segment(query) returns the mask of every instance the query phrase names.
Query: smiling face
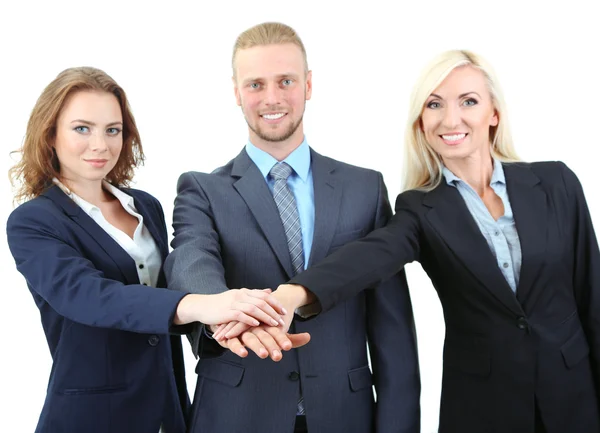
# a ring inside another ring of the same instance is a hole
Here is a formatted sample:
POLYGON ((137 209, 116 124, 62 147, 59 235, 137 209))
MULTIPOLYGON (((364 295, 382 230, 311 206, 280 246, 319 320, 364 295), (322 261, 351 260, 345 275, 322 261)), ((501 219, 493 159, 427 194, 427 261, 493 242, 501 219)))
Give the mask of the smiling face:
POLYGON ((240 50, 236 53, 234 87, 237 104, 241 107, 249 127, 250 141, 260 148, 267 149, 274 146, 299 145, 304 137, 302 122, 306 100, 310 100, 312 87, 311 72, 305 72, 305 64, 303 54, 299 47, 291 43, 262 45, 240 50))
POLYGON ((78 91, 67 98, 57 119, 54 145, 60 168, 60 180, 71 186, 99 182, 114 168, 118 160, 123 144, 122 130, 123 124, 121 109, 116 96, 107 92, 85 91, 78 91))
POLYGON ((489 154, 490 144, 490 128, 498 125, 498 117, 483 73, 476 68, 467 65, 454 69, 427 99, 421 117, 421 127, 428 143, 445 161, 451 159, 463 159, 478 153, 482 155, 489 154))

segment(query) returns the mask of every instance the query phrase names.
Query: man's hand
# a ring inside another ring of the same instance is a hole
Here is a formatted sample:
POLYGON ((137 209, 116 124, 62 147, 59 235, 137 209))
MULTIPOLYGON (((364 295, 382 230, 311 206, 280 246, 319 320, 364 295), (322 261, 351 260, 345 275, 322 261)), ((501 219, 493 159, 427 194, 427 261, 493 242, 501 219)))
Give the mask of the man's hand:
MULTIPOLYGON (((262 359, 266 359, 269 355, 273 361, 277 362, 282 359, 282 351, 287 351, 293 348, 301 347, 310 341, 310 336, 308 333, 294 334, 288 334, 283 331, 281 327, 271 327, 262 325, 243 331, 239 337, 215 339, 221 346, 230 350, 242 358, 248 355, 246 348, 251 350, 262 359)), ((217 331, 217 327, 211 326, 212 332, 217 331)))

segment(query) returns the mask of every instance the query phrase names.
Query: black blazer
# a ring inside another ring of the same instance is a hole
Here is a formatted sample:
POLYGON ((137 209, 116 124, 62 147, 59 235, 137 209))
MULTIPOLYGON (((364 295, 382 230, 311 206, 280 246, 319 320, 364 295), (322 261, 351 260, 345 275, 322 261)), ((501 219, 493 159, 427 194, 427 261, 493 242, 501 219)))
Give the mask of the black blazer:
MULTIPOLYGON (((11 213, 7 225, 8 242, 19 271, 23 274, 41 314, 41 318, 53 361, 46 398, 36 431, 40 433, 123 433, 140 432, 157 433, 162 422, 169 433, 183 433, 185 429, 184 414, 188 412, 189 401, 186 389, 180 336, 169 336, 173 316, 180 300, 185 294, 163 289, 151 289, 139 283, 135 262, 99 225, 57 187, 53 186, 46 193, 20 206, 11 213)), ((162 209, 158 201, 145 192, 127 188, 126 193, 133 197, 136 208, 159 248, 164 259, 168 252, 167 234, 162 209)), ((165 287, 165 276, 161 272, 157 286, 165 287)))
POLYGON ((291 281, 306 287, 316 295, 324 310, 364 289, 388 278, 409 262, 419 261, 432 281, 443 307, 446 329, 440 421, 440 433, 533 432, 536 401, 548 433, 587 433, 599 431, 598 400, 600 365, 600 258, 597 241, 581 186, 574 173, 562 163, 504 164, 507 187, 522 248, 522 266, 516 297, 506 282, 485 240, 458 191, 444 182, 430 192, 411 190, 398 195, 396 213, 387 226, 341 249, 291 281))

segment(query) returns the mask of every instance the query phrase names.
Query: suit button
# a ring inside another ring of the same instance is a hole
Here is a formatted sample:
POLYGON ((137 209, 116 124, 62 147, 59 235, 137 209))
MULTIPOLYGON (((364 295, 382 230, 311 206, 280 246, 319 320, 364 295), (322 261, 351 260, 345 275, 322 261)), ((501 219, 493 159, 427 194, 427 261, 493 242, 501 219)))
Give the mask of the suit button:
POLYGON ((519 317, 517 321, 517 327, 522 330, 526 330, 528 329, 528 325, 527 320, 523 317, 519 317))
POLYGON ((157 346, 160 340, 160 338, 156 335, 152 335, 152 336, 148 338, 148 344, 151 346, 157 346))
POLYGON ((293 371, 289 373, 288 378, 293 381, 295 381, 299 380, 299 373, 295 371, 293 371))

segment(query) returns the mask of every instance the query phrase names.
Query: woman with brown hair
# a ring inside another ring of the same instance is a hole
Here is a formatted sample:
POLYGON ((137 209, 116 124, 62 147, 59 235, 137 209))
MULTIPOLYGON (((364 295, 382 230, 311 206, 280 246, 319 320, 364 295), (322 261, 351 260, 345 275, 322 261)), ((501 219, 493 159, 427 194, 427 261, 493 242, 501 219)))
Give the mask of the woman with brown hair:
POLYGON ((8 243, 18 269, 23 275, 38 307, 53 361, 46 400, 35 432, 84 432, 88 433, 151 432, 183 433, 189 401, 186 388, 180 335, 185 328, 178 326, 196 322, 215 324, 234 319, 255 325, 261 322, 277 325, 283 312, 279 304, 267 291, 233 290, 217 295, 198 295, 166 290, 161 264, 168 253, 167 232, 160 203, 148 193, 126 187, 132 178, 134 169, 144 158, 139 134, 124 91, 104 72, 94 68, 84 67, 64 70, 43 91, 30 116, 20 162, 10 170, 12 182, 20 184, 15 199, 24 203, 12 212, 7 223, 8 243))

